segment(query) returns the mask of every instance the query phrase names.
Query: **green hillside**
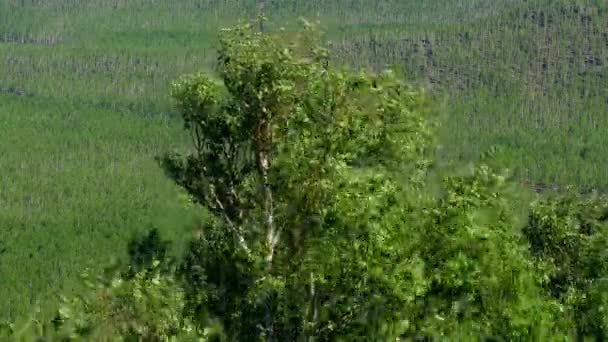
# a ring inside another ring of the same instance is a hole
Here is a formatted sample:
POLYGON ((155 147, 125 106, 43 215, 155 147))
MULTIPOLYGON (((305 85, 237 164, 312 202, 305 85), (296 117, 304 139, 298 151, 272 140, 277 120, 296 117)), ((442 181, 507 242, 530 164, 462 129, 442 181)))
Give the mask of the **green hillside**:
POLYGON ((584 189, 599 188, 606 189, 608 182, 608 151, 603 143, 607 126, 608 28, 608 3, 604 1, 580 5, 573 1, 519 2, 515 1, 476 20, 460 23, 446 21, 445 25, 423 25, 413 30, 400 27, 377 27, 337 45, 341 54, 358 65, 402 65, 414 79, 422 79, 427 86, 448 97, 444 141, 448 158, 472 159, 493 144, 505 147, 503 165, 515 170, 524 179, 537 182, 575 185, 584 189))
MULTIPOLYGON (((0 250, 0 298, 11 298, 0 306, 0 317, 21 314, 36 300, 48 300, 50 293, 71 288, 84 264, 98 265, 114 255, 122 255, 128 236, 154 225, 175 239, 186 235, 196 214, 173 204, 179 192, 163 174, 151 158, 166 151, 188 147, 167 94, 172 81, 183 74, 213 67, 217 30, 256 14, 256 0, 181 0, 172 2, 156 0, 0 0, 0 250)), ((377 69, 389 65, 398 65, 406 77, 430 89, 444 104, 442 157, 447 161, 473 159, 494 144, 504 148, 499 161, 526 181, 576 186, 583 189, 608 189, 608 1, 557 0, 389 0, 377 2, 366 0, 267 1, 268 28, 293 27, 299 15, 321 22, 337 58, 332 63, 377 69)))

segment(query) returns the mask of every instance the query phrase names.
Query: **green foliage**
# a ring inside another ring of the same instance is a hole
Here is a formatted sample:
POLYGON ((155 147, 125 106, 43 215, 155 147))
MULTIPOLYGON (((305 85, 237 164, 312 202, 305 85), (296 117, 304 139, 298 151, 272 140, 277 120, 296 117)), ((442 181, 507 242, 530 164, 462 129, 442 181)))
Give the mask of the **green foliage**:
POLYGON ((353 73, 327 68, 327 50, 318 46, 314 30, 308 26, 300 38, 291 36, 291 44, 284 44, 282 36, 257 33, 247 25, 223 32, 218 55, 220 81, 201 75, 191 76, 176 84, 173 93, 194 142, 194 151, 188 156, 169 155, 161 161, 170 176, 216 217, 203 234, 203 240, 194 244, 184 272, 198 300, 206 301, 237 339, 250 338, 252 333, 271 339, 288 340, 309 336, 329 338, 355 336, 364 332, 376 337, 384 327, 371 328, 367 320, 400 323, 402 307, 414 298, 415 293, 402 288, 413 276, 407 266, 413 263, 399 244, 407 235, 403 227, 394 226, 404 215, 408 190, 420 185, 429 162, 428 156, 432 143, 431 127, 424 115, 424 96, 403 83, 390 71, 381 74, 353 73), (403 262, 382 271, 384 258, 403 257, 403 262), (379 297, 375 302, 368 299, 371 295, 379 297))
POLYGON ((101 275, 94 278, 85 274, 84 280, 89 289, 85 294, 66 299, 52 320, 48 321, 40 317, 35 317, 20 324, 11 324, 5 325, 4 337, 20 341, 46 339, 66 341, 79 340, 106 340, 107 338, 130 341, 176 341, 199 340, 218 333, 211 328, 201 332, 183 316, 184 294, 172 276, 161 274, 158 261, 154 261, 150 268, 136 273, 127 279, 120 276, 116 268, 110 269, 101 275))
MULTIPOLYGON (((48 298, 52 292, 77 290, 74 280, 87 261, 96 264, 123 249, 122 243, 137 229, 153 225, 173 240, 190 236, 180 228, 189 225, 180 219, 192 213, 175 207, 173 189, 149 160, 171 143, 178 149, 185 146, 177 131, 168 92, 172 79, 203 69, 209 71, 216 57, 217 29, 258 13, 255 0, 212 1, 208 0, 182 0, 175 2, 156 0, 46 0, 0 1, 0 127, 1 165, 5 172, 0 180, 0 275, 9 280, 0 284, 0 298, 10 298, 0 306, 0 317, 15 317, 25 313, 36 299, 48 298)), ((292 0, 266 1, 267 31, 274 31, 282 25, 291 32, 298 16, 319 19, 331 43, 332 63, 381 70, 387 65, 396 65, 409 80, 433 89, 433 93, 445 101, 441 156, 446 160, 470 160, 493 144, 505 147, 499 163, 516 171, 517 178, 548 184, 572 184, 585 189, 607 189, 606 101, 608 53, 606 42, 607 4, 602 0, 465 0, 386 0, 382 1, 292 0)))
POLYGON ((522 230, 526 222, 517 201, 520 194, 508 178, 481 164, 465 174, 447 176, 439 187, 442 193, 434 195, 426 191, 432 164, 433 130, 423 94, 402 83, 390 70, 379 74, 341 70, 327 65, 328 52, 319 46, 309 25, 300 38, 291 34, 288 44, 282 34, 262 34, 246 24, 223 32, 218 55, 218 80, 202 74, 192 75, 175 84, 173 94, 195 147, 189 156, 170 154, 160 160, 166 172, 214 217, 193 243, 180 272, 184 281, 190 315, 210 314, 222 321, 231 339, 300 340, 350 340, 363 337, 384 340, 423 334, 458 339, 492 335, 507 339, 567 339, 570 326, 556 323, 561 303, 543 292, 543 268, 532 257, 522 230))
POLYGON ((160 232, 156 229, 151 229, 146 235, 132 239, 128 244, 129 266, 129 271, 126 276, 132 276, 143 270, 148 269, 153 266, 154 262, 158 261, 159 265, 155 265, 162 271, 169 272, 174 262, 173 258, 169 255, 170 249, 170 241, 162 240, 160 236, 160 232))
POLYGON ((541 294, 542 278, 538 277, 539 271, 527 248, 522 231, 525 222, 516 203, 522 197, 507 175, 497 173, 483 163, 460 175, 454 174, 445 178, 443 194, 437 198, 436 203, 421 212, 425 223, 422 230, 420 243, 416 251, 425 262, 425 275, 428 285, 418 309, 422 316, 418 327, 427 333, 457 337, 463 333, 473 336, 497 336, 509 340, 543 340, 551 336, 552 340, 567 337, 554 334, 557 306, 541 294))
MULTIPOLYGON (((392 71, 354 73, 336 66, 346 63, 378 70, 385 64, 399 63, 409 77, 427 80, 440 95, 447 95, 451 117, 444 124, 445 158, 466 159, 493 143, 506 146, 503 163, 515 167, 518 177, 596 187, 606 185, 602 126, 605 122, 605 3, 569 1, 387 1, 380 5, 366 1, 353 1, 349 12, 337 1, 273 2, 267 7, 269 16, 288 20, 294 13, 322 12, 335 45, 321 48, 317 32, 307 25, 304 34, 282 29, 261 35, 245 24, 221 33, 217 55, 208 50, 216 42, 208 36, 222 20, 255 10, 254 1, 162 3, 158 1, 77 2, 60 0, 0 3, 0 42, 0 66, 1 118, 7 128, 8 182, 0 184, 3 222, 0 238, 0 271, 12 270, 39 251, 27 274, 42 274, 28 295, 45 293, 44 280, 56 285, 64 274, 48 275, 68 264, 67 280, 90 256, 95 262, 114 252, 122 239, 115 228, 147 225, 132 217, 164 217, 163 204, 150 198, 174 197, 144 160, 174 137, 178 149, 184 145, 178 137, 153 134, 155 125, 173 127, 165 116, 147 121, 115 114, 117 110, 145 115, 169 111, 164 95, 169 79, 204 66, 214 55, 218 60, 217 78, 200 72, 175 84, 172 93, 194 146, 190 154, 175 153, 160 159, 167 174, 188 193, 195 207, 210 213, 177 271, 151 260, 168 255, 168 246, 154 233, 130 246, 131 269, 103 276, 88 294, 70 297, 56 318, 3 326, 13 338, 32 340, 36 335, 57 338, 167 340, 171 339, 278 340, 391 340, 425 335, 448 339, 563 340, 586 337, 606 339, 606 198, 567 196, 527 202, 507 177, 482 164, 433 184, 435 135, 424 93, 408 85, 392 71), (34 199, 29 195, 55 191, 60 183, 66 195, 34 199), (68 167, 85 163, 84 172, 59 177, 68 167), (18 144, 22 136, 31 136, 33 144, 18 144), (115 164, 123 165, 128 172, 115 172, 115 164), (52 215, 32 215, 43 209, 52 215), (77 198, 73 193, 96 194, 77 198), (100 246, 99 235, 109 240, 100 246)), ((174 211, 180 220, 164 220, 164 227, 182 223, 182 208, 174 211)))
POLYGON ((606 282, 608 259, 606 248, 608 241, 608 201, 605 197, 595 196, 583 197, 579 195, 569 194, 538 200, 532 206, 528 225, 525 230, 533 253, 549 265, 547 275, 549 280, 546 286, 548 293, 562 302, 568 316, 574 323, 577 335, 602 339, 608 338, 608 317, 604 309, 608 304, 606 296, 606 282))

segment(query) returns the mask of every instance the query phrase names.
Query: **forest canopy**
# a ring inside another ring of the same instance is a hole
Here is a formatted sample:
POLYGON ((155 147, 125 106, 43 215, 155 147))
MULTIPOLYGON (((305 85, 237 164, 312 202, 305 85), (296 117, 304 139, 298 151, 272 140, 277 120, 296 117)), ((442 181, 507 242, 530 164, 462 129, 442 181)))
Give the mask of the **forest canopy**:
POLYGON ((167 243, 154 232, 131 244, 129 265, 119 265, 88 281, 89 293, 64 300, 54 319, 28 319, 2 326, 5 335, 20 338, 35 336, 99 339, 117 337, 151 341, 172 339, 298 341, 327 340, 404 340, 424 337, 457 340, 488 339, 511 340, 566 340, 583 337, 608 338, 606 285, 608 201, 600 195, 558 194, 540 197, 525 191, 503 170, 493 167, 492 154, 459 168, 447 168, 436 161, 437 122, 432 115, 432 98, 404 81, 396 71, 355 71, 334 65, 314 26, 306 22, 302 31, 265 33, 246 23, 220 32, 216 74, 196 73, 176 81, 171 94, 184 122, 184 133, 192 142, 189 154, 167 153, 157 159, 159 165, 207 217, 185 255, 177 260, 167 257, 167 243))

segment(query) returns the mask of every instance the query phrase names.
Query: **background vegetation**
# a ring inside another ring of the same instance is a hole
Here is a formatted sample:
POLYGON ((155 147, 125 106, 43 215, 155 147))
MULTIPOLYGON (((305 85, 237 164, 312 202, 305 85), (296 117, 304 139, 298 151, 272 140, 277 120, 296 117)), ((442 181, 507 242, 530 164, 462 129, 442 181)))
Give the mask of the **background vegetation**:
MULTIPOLYGON (((2 0, 0 6, 0 161, 3 170, 0 185, 0 298, 10 298, 0 314, 11 319, 28 311, 36 300, 48 301, 50 293, 75 289, 77 274, 89 263, 96 267, 109 256, 122 255, 128 236, 154 225, 168 238, 189 240, 189 228, 201 213, 178 204, 178 191, 161 173, 152 158, 170 149, 184 150, 191 140, 181 134, 168 94, 171 81, 183 74, 213 67, 218 30, 256 13, 256 1, 185 0, 172 2, 149 0, 122 1, 2 0)), ((608 164, 605 135, 607 124, 608 5, 605 1, 525 0, 470 1, 332 1, 267 1, 266 14, 271 19, 269 29, 285 26, 293 29, 294 18, 301 16, 320 20, 333 52, 332 65, 349 65, 379 70, 388 65, 397 65, 411 82, 430 89, 445 104, 439 158, 445 161, 472 160, 493 144, 504 147, 496 157, 499 165, 514 169, 517 178, 533 183, 573 185, 583 190, 607 188, 608 164)))

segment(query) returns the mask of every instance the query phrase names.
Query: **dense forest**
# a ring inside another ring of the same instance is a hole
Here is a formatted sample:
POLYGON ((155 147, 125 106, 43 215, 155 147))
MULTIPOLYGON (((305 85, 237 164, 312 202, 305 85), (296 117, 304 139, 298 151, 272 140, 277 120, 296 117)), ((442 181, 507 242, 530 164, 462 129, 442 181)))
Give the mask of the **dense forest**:
POLYGON ((384 1, 134 0, 0 0, 0 325, 0 336, 13 340, 238 340, 294 341, 331 340, 603 340, 608 338, 608 196, 608 93, 608 3, 601 0, 440 0, 384 1))

